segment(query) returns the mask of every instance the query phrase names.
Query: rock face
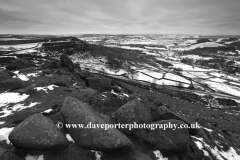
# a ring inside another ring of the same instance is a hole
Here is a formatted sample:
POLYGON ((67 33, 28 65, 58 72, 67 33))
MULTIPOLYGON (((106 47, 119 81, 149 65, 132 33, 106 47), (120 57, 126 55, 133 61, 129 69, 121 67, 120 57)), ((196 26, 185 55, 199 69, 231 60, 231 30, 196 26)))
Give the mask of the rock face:
MULTIPOLYGON (((165 152, 169 153, 174 152, 179 152, 186 151, 190 140, 188 132, 188 129, 185 129, 181 128, 173 130, 172 128, 169 128, 165 130, 161 128, 158 128, 154 130, 141 130, 138 134, 137 132, 138 137, 147 143, 153 145, 157 150, 158 148, 161 152, 165 152)), ((160 126, 172 124, 176 124, 178 128, 181 124, 188 125, 182 121, 176 120, 161 120, 163 121, 158 121, 150 124, 157 124, 160 126)))
POLYGON ((54 147, 64 146, 68 144, 69 143, 65 136, 63 135, 53 122, 49 118, 45 117, 41 114, 35 114, 31 116, 30 116, 14 128, 12 132, 10 133, 9 138, 9 139, 14 146, 27 149, 32 149, 43 150, 48 149, 54 147))
POLYGON ((88 83, 90 88, 92 88, 100 92, 110 91, 111 89, 111 80, 106 78, 87 78, 88 83))
POLYGON ((8 79, 6 80, 0 81, 0 88, 7 89, 5 90, 10 89, 16 89, 26 86, 26 83, 20 79, 18 78, 10 78, 12 79, 8 79))
POLYGON ((34 66, 34 64, 24 59, 19 59, 12 62, 12 63, 7 66, 6 67, 7 70, 14 70, 26 68, 33 66, 34 66))
POLYGON ((60 58, 61 62, 61 65, 62 67, 66 67, 71 71, 75 70, 74 69, 74 65, 72 61, 67 54, 62 54, 60 58))
MULTIPOLYGON (((115 150, 128 151, 132 149, 133 148, 133 144, 132 143, 126 136, 116 129, 112 128, 110 128, 106 130, 103 128, 95 126, 95 128, 70 128, 67 129, 72 138, 74 139, 75 143, 81 146, 89 149, 102 151, 107 150, 115 150)), ((104 124, 108 124, 92 110, 90 106, 88 106, 83 103, 72 97, 67 97, 64 102, 62 107, 61 110, 62 113, 66 123, 73 124, 84 124, 85 127, 87 127, 90 123, 93 124, 99 125, 104 124)))
MULTIPOLYGON (((140 100, 136 99, 127 103, 118 109, 115 114, 115 119, 116 123, 127 124, 134 124, 134 121, 136 124, 151 123, 152 120, 151 113, 149 106, 145 106, 140 100)), ((134 132, 133 128, 131 131, 128 127, 127 129, 121 129, 121 131, 128 134, 132 134, 134 132)))

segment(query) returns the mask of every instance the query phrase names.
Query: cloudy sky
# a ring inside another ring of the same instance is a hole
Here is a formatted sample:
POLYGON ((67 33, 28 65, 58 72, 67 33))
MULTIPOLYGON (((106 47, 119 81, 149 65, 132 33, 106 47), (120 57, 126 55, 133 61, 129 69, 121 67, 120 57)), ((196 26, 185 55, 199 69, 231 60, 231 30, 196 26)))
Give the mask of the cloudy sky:
POLYGON ((0 0, 0 34, 4 34, 8 33, 15 34, 89 34, 93 33, 116 34, 204 34, 233 35, 240 34, 240 0, 0 0))

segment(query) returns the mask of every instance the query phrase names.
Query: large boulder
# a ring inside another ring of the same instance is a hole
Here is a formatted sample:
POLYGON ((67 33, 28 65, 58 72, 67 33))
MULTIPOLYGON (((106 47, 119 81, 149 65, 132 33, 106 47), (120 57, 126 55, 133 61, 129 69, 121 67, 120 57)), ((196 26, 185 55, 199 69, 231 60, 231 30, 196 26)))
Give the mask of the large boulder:
POLYGON ((55 73, 61 75, 69 75, 69 72, 62 68, 58 69, 55 73))
POLYGON ((55 60, 52 61, 44 67, 48 68, 60 68, 61 66, 59 62, 55 60))
POLYGON ((88 71, 81 71, 76 73, 80 78, 84 80, 85 79, 90 78, 95 76, 90 72, 88 71))
POLYGON ((83 124, 84 126, 89 128, 67 128, 68 131, 72 138, 74 139, 75 143, 81 146, 89 149, 102 151, 107 150, 115 150, 128 151, 132 149, 133 145, 131 141, 123 134, 121 132, 114 128, 110 128, 106 129, 101 127, 96 127, 96 124, 97 125, 110 125, 106 122, 91 109, 91 107, 76 99, 72 97, 67 97, 64 102, 62 107, 61 110, 62 113, 66 123, 69 124, 83 124), (94 129, 88 127, 90 124, 95 125, 94 129))
POLYGON ((9 135, 9 139, 14 146, 22 148, 29 149, 43 150, 55 147, 59 147, 67 145, 69 143, 67 139, 52 121, 52 120, 42 115, 43 114, 35 114, 30 116, 14 128, 10 134, 9 135))
POLYGON ((101 113, 111 116, 113 116, 118 109, 123 105, 124 105, 123 100, 115 97, 109 97, 107 98, 103 101, 99 101, 99 99, 94 99, 91 104, 91 107, 95 110, 101 113))
POLYGON ((151 109, 152 121, 166 120, 173 119, 183 121, 188 124, 189 128, 189 133, 192 135, 197 135, 200 131, 200 129, 196 128, 191 128, 191 124, 193 124, 193 122, 192 122, 186 118, 171 111, 165 106, 160 106, 158 107, 152 107, 151 109))
POLYGON ((44 160, 96 160, 95 153, 81 147, 73 143, 69 143, 71 144, 66 148, 60 152, 59 151, 56 155, 56 151, 50 151, 46 154, 44 156, 44 160))
POLYGON ((18 78, 12 78, 10 79, 5 80, 1 81, 0 82, 0 88, 2 88, 6 90, 11 89, 16 89, 21 88, 27 85, 26 82, 25 82, 18 78))
POLYGON ((25 68, 29 68, 30 67, 35 66, 34 63, 28 61, 24 59, 18 59, 12 62, 12 63, 7 66, 6 67, 7 70, 17 70, 25 68))
POLYGON ((0 82, 4 80, 10 79, 11 77, 8 73, 1 71, 0 72, 0 82))
POLYGON ((74 69, 74 65, 72 61, 67 54, 62 54, 60 58, 61 62, 61 65, 62 67, 66 67, 71 71, 75 70, 74 69))
POLYGON ((73 79, 77 84, 79 86, 85 86, 86 88, 86 84, 85 81, 80 78, 77 74, 73 74, 72 79, 73 77, 73 79))
MULTIPOLYGON (((145 106, 140 100, 136 99, 131 101, 130 101, 118 109, 115 114, 115 119, 116 123, 127 124, 134 124, 134 123, 138 124, 151 123, 152 121, 151 112, 149 106, 145 106)), ((135 129, 132 129, 128 127, 129 128, 121 129, 121 131, 128 134, 132 134, 133 133, 135 129)))
POLYGON ((88 83, 89 87, 94 89, 100 92, 110 91, 111 89, 111 80, 106 78, 87 78, 88 83))
POLYGON ((180 124, 183 127, 183 125, 188 126, 187 124, 182 121, 176 120, 161 120, 163 121, 159 121, 151 123, 150 125, 154 125, 154 127, 152 128, 141 130, 137 133, 136 132, 137 137, 146 143, 151 145, 162 152, 167 153, 179 152, 180 153, 186 151, 190 140, 190 135, 189 137, 188 129, 186 128, 180 128, 180 124), (176 128, 175 128, 170 126, 172 125, 176 125, 176 128), (169 128, 164 128, 164 126, 169 128))
POLYGON ((58 76, 57 74, 53 82, 53 83, 58 86, 66 86, 71 83, 71 77, 68 75, 60 75, 58 76))
POLYGON ((134 151, 123 154, 118 152, 103 152, 103 154, 101 158, 101 159, 108 160, 153 160, 150 156, 150 155, 143 153, 137 150, 134 150, 134 151))

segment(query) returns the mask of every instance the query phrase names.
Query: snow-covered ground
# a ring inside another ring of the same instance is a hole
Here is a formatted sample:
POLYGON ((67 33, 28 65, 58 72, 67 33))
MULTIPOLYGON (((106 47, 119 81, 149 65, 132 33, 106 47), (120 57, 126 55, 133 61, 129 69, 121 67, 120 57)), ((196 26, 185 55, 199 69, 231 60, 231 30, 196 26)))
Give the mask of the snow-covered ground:
POLYGON ((181 58, 188 58, 196 60, 200 59, 204 60, 208 60, 213 58, 211 57, 204 57, 197 55, 183 55, 185 56, 181 56, 181 58))
POLYGON ((23 101, 29 97, 29 95, 25 94, 20 95, 19 93, 11 92, 3 92, 5 93, 0 93, 0 108, 5 106, 11 103, 18 103, 22 101, 23 101))
MULTIPOLYGON (((239 81, 239 78, 227 75, 223 73, 219 73, 219 71, 214 69, 209 69, 197 67, 194 67, 190 65, 179 62, 166 60, 165 58, 154 57, 158 60, 164 61, 172 64, 173 66, 169 68, 163 69, 160 65, 157 69, 156 66, 152 66, 149 64, 144 63, 140 64, 134 66, 133 63, 127 65, 132 69, 136 71, 130 73, 126 68, 126 66, 120 69, 116 70, 110 68, 104 63, 99 60, 92 57, 83 59, 75 60, 81 64, 81 67, 91 68, 92 70, 96 70, 100 72, 104 72, 108 74, 115 75, 119 76, 125 74, 128 78, 146 82, 155 83, 159 85, 165 85, 178 86, 189 87, 191 83, 190 79, 203 84, 201 85, 206 85, 214 90, 222 93, 226 93, 230 95, 236 96, 240 96, 240 86, 238 87, 234 86, 234 82, 239 81), (180 70, 180 72, 183 76, 174 74, 176 73, 171 73, 171 69, 175 69, 173 68, 180 70), (233 82, 232 85, 228 82, 233 82)), ((200 84, 195 83, 196 87, 200 84)))
POLYGON ((5 51, 10 50, 10 51, 15 49, 16 50, 24 49, 29 48, 36 47, 38 43, 28 43, 26 44, 11 45, 0 45, 0 51, 5 51))
POLYGON ((11 107, 7 106, 1 108, 2 110, 1 112, 0 110, 1 115, 0 118, 2 117, 6 117, 12 114, 14 114, 12 113, 18 111, 28 108, 30 108, 38 104, 40 104, 40 102, 34 102, 30 103, 31 104, 25 106, 25 105, 20 103, 16 104, 15 105, 11 107))
POLYGON ((203 48, 208 47, 213 47, 226 46, 224 45, 219 43, 213 42, 206 42, 204 43, 200 43, 192 45, 189 49, 203 48))
MULTIPOLYGON (((194 141, 196 144, 198 148, 202 150, 205 156, 209 156, 209 152, 214 155, 217 159, 218 160, 226 160, 224 159, 231 160, 238 160, 240 159, 240 155, 237 154, 235 150, 231 147, 230 147, 228 151, 219 150, 218 147, 215 146, 214 148, 210 147, 210 145, 209 145, 205 142, 204 142, 203 138, 199 138, 197 137, 191 136, 194 140, 194 141)), ((223 148, 223 146, 219 145, 220 148, 223 148)))

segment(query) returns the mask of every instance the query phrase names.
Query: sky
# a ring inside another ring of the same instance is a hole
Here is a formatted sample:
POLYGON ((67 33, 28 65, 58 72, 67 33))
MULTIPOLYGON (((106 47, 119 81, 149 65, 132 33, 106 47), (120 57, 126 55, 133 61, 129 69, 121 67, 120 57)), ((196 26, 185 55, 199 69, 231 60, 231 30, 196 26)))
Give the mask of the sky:
POLYGON ((0 34, 182 34, 205 35, 240 35, 240 0, 0 0, 0 34))

